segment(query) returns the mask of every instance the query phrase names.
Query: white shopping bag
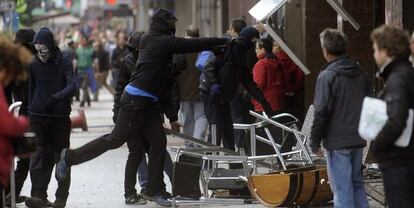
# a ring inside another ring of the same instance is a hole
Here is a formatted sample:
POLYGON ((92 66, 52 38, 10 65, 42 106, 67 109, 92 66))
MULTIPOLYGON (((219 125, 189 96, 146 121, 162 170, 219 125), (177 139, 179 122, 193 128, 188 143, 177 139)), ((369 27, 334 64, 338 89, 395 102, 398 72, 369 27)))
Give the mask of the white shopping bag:
MULTIPOLYGON (((386 102, 375 98, 368 97, 364 98, 358 130, 359 133, 362 138, 369 141, 374 140, 382 129, 388 119, 386 110, 387 110, 386 102)), ((414 113, 411 108, 409 111, 409 116, 407 120, 407 125, 402 134, 396 141, 394 144, 399 147, 404 147, 408 146, 410 142, 413 129, 414 113)))

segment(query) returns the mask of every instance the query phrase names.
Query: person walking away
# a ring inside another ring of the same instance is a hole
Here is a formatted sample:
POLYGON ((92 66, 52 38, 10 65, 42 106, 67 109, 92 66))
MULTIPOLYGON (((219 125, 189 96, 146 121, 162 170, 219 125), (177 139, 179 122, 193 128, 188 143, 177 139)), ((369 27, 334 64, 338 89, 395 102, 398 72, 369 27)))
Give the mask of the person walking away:
MULTIPOLYGON (((66 55, 64 56, 68 56, 72 62, 74 71, 75 73, 75 77, 78 77, 78 70, 77 65, 78 67, 78 60, 76 52, 77 45, 76 44, 73 40, 69 40, 67 44, 68 44, 68 46, 66 50, 62 52, 66 55)), ((78 87, 77 89, 74 97, 75 99, 75 101, 80 101, 80 91, 78 87)))
POLYGON ((367 143, 358 135, 358 127, 362 104, 364 97, 370 94, 371 90, 371 86, 367 75, 361 68, 357 61, 347 56, 346 52, 347 42, 345 34, 337 30, 327 28, 320 35, 321 44, 324 57, 328 63, 323 68, 318 76, 316 85, 314 101, 315 112, 314 121, 311 130, 310 145, 312 152, 316 154, 321 158, 324 154, 320 146, 322 142, 327 152, 327 166, 330 185, 334 195, 334 208, 367 208, 369 207, 364 187, 362 172, 362 165, 363 149, 367 143))
POLYGON ((385 81, 384 89, 379 93, 379 98, 385 101, 387 105, 387 113, 388 119, 376 138, 371 144, 374 155, 379 164, 383 179, 386 201, 388 208, 407 208, 414 207, 414 160, 414 134, 411 135, 408 145, 397 145, 396 142, 405 128, 414 128, 407 126, 408 113, 409 109, 414 109, 414 69, 408 59, 410 53, 408 33, 396 26, 384 25, 374 30, 371 34, 371 39, 373 42, 374 54, 374 58, 380 69, 377 77, 385 81))
POLYGON ((114 49, 111 57, 112 71, 112 77, 113 81, 112 85, 115 87, 118 81, 119 76, 119 72, 122 62, 124 58, 127 54, 128 53, 128 49, 126 46, 126 42, 127 38, 124 32, 119 32, 116 36, 117 40, 117 44, 115 49, 114 49))
MULTIPOLYGON (((48 207, 47 191, 53 169, 55 164, 59 159, 60 152, 65 148, 69 148, 69 142, 71 127, 71 122, 69 116, 71 109, 71 99, 76 90, 76 80, 74 74, 72 62, 69 57, 63 56, 59 49, 55 44, 54 35, 47 27, 42 27, 36 34, 33 41, 37 54, 32 60, 29 66, 29 104, 28 108, 31 125, 31 129, 36 135, 36 141, 39 147, 38 151, 31 157, 30 176, 32 184, 31 197, 27 198, 25 203, 27 207, 31 208, 48 207)), ((69 194, 70 176, 64 180, 58 181, 58 187, 55 194, 56 199, 51 207, 62 208, 66 206, 66 202, 69 194)))
MULTIPOLYGON (((4 35, 0 34, 0 109, 0 182, 0 193, 9 188, 10 182, 9 184, 11 162, 14 156, 14 152, 12 144, 12 140, 16 140, 23 137, 23 135, 29 127, 29 121, 23 116, 16 117, 8 111, 8 104, 4 92, 4 88, 8 87, 12 82, 17 80, 24 81, 27 77, 27 66, 31 58, 30 52, 20 46, 14 44, 4 35)), ((0 202, 3 203, 3 197, 1 193, 0 198, 0 202)))
MULTIPOLYGON (((205 134, 208 127, 208 122, 204 110, 203 102, 201 101, 200 94, 198 87, 199 83, 199 78, 201 73, 195 66, 198 55, 199 54, 194 53, 190 54, 178 54, 174 55, 174 56, 173 67, 177 67, 180 74, 178 78, 178 85, 180 101, 180 107, 182 115, 183 125, 183 133, 187 135, 197 139, 204 140, 205 134)), ((199 28, 191 25, 186 28, 186 38, 199 38, 199 28)), ((195 147, 192 143, 185 142, 186 147, 195 147)))
MULTIPOLYGON (((139 54, 137 64, 137 68, 133 73, 130 82, 126 87, 120 101, 120 108, 115 126, 111 133, 102 136, 90 142, 79 148, 72 150, 66 149, 62 151, 61 160, 58 165, 57 170, 57 177, 61 180, 66 179, 70 171, 72 165, 76 165, 90 160, 97 157, 110 149, 118 148, 129 139, 141 135, 137 140, 142 147, 144 142, 150 144, 149 153, 148 185, 144 198, 148 200, 155 201, 158 205, 170 207, 172 204, 167 198, 165 194, 165 185, 163 179, 163 170, 166 147, 166 137, 163 127, 163 119, 161 115, 161 111, 162 101, 171 96, 171 83, 172 76, 170 64, 172 63, 172 57, 174 53, 188 53, 211 49, 213 47, 230 42, 225 38, 196 38, 188 39, 175 37, 175 23, 177 19, 170 10, 162 9, 158 9, 152 18, 149 31, 142 36, 140 43, 139 54)), ((178 116, 167 113, 170 117, 170 123, 177 121, 178 116)), ((142 155, 143 147, 137 151, 141 151, 140 156, 142 155)), ((162 108, 162 111, 168 111, 168 109, 162 108)))
POLYGON ((87 36, 81 35, 80 42, 80 46, 76 49, 76 53, 78 58, 78 74, 79 86, 81 87, 82 91, 82 96, 80 104, 80 107, 84 107, 86 102, 87 106, 91 106, 91 100, 89 92, 89 87, 92 86, 91 91, 92 89, 92 93, 95 93, 97 89, 93 86, 95 86, 95 79, 93 73, 93 66, 92 68, 93 60, 93 49, 88 42, 87 36))
POLYGON ((103 47, 102 43, 98 42, 93 43, 94 55, 94 67, 95 75, 98 86, 98 87, 95 94, 94 95, 94 101, 98 101, 99 93, 101 87, 104 86, 110 93, 110 94, 114 95, 115 91, 107 82, 107 79, 110 67, 109 57, 109 53, 104 50, 103 47))

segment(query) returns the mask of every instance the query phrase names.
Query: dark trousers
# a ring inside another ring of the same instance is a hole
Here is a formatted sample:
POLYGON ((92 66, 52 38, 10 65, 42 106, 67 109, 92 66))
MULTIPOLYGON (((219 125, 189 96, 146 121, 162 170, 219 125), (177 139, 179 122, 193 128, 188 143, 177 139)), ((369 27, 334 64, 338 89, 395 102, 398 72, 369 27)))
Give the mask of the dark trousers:
MULTIPOLYGON (((251 107, 250 103, 245 100, 242 93, 237 93, 231 102, 231 111, 232 119, 233 123, 245 124, 249 124, 252 123, 252 119, 249 113, 251 107)), ((248 137, 246 137, 246 130, 234 129, 234 137, 235 143, 238 148, 244 148, 247 153, 250 145, 248 137)))
MULTIPOLYGON (((127 140, 127 144, 129 151, 128 159, 127 160, 125 170, 124 190, 125 192, 124 196, 127 197, 138 194, 135 187, 137 180, 137 172, 138 174, 138 178, 141 188, 146 188, 148 181, 148 166, 145 155, 142 151, 138 150, 142 148, 137 141, 137 138, 127 140), (137 154, 142 154, 141 156, 137 154)), ((173 167, 173 163, 169 154, 168 151, 165 151, 164 170, 168 176, 171 182, 172 181, 173 167)), ((144 151, 148 153, 149 151, 149 146, 145 145, 144 151)))
POLYGON ((15 182, 16 192, 16 196, 19 196, 23 187, 24 183, 27 178, 29 172, 30 166, 30 159, 19 159, 16 166, 15 175, 15 182))
MULTIPOLYGON (((25 181, 27 178, 29 172, 30 166, 30 159, 19 159, 17 162, 15 172, 15 189, 16 197, 20 195, 22 189, 25 181)), ((7 189, 7 194, 11 192, 9 191, 11 190, 7 189)))
POLYGON ((217 145, 220 145, 222 140, 224 147, 231 150, 235 150, 234 141, 233 123, 231 115, 230 102, 222 100, 220 101, 211 101, 208 95, 203 95, 202 98, 203 98, 206 116, 211 128, 211 123, 212 124, 216 124, 217 140, 217 145))
MULTIPOLYGON (((163 127, 163 119, 159 107, 154 103, 143 97, 132 96, 126 93, 123 93, 120 103, 121 105, 117 121, 113 130, 110 134, 104 135, 90 142, 79 148, 75 149, 69 153, 68 158, 70 164, 75 165, 94 159, 108 150, 118 148, 130 138, 137 138, 136 142, 142 147, 144 143, 149 144, 149 168, 148 170, 149 180, 147 188, 154 193, 157 194, 165 191, 165 184, 163 180, 163 174, 164 156, 166 149, 166 136, 163 127), (142 135, 138 137, 137 135, 142 135)), ((138 163, 141 161, 143 153, 143 148, 137 148, 137 159, 138 163)))
MULTIPOLYGON (((51 177, 52 172, 55 165, 59 160, 62 149, 69 147, 69 141, 71 128, 70 117, 54 118, 33 116, 30 118, 31 124, 31 129, 36 135, 36 141, 38 144, 38 151, 32 156, 30 166, 30 173, 32 185, 31 196, 43 199, 47 199, 47 190, 51 177)), ((69 194, 70 181, 70 177, 69 177, 63 181, 59 181, 57 190, 55 194, 56 198, 62 200, 66 200, 69 194)))
POLYGON ((381 170, 383 178, 384 188, 386 197, 386 201, 389 208, 410 208, 414 207, 414 166, 398 166, 400 167, 382 168, 381 170))

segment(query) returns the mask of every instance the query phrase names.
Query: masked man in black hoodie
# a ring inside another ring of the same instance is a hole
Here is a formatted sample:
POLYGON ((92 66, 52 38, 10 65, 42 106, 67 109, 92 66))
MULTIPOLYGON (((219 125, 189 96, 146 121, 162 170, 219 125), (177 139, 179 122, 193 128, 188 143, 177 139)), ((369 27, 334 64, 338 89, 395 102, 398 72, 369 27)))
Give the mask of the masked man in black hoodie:
MULTIPOLYGON (((68 148, 71 128, 71 122, 69 116, 71 109, 71 99, 77 88, 72 63, 69 57, 63 56, 59 49, 55 44, 54 35, 48 28, 44 27, 35 35, 33 43, 37 54, 33 59, 29 66, 29 116, 31 124, 31 130, 36 134, 36 138, 39 148, 37 152, 32 156, 30 171, 32 185, 31 198, 26 199, 26 206, 30 208, 38 208, 47 207, 47 190, 53 168, 55 164, 59 159, 60 153, 64 148, 68 148)), ((70 177, 68 177, 58 182, 58 188, 56 192, 56 200, 51 207, 65 207, 69 193, 70 177)))
MULTIPOLYGON (((231 42, 225 38, 203 38, 187 39, 175 37, 175 23, 177 20, 173 13, 165 9, 158 9, 152 18, 149 32, 145 33, 141 39, 137 64, 137 68, 133 73, 130 82, 126 87, 120 101, 120 108, 114 129, 111 133, 94 140, 79 148, 72 150, 65 149, 62 153, 61 160, 58 165, 56 174, 60 180, 64 180, 69 176, 71 166, 85 162, 97 157, 110 149, 114 149, 120 147, 129 138, 139 136, 137 141, 141 147, 145 141, 149 146, 149 163, 147 192, 143 194, 145 199, 155 201, 158 205, 170 207, 171 203, 167 199, 163 177, 164 156, 166 149, 166 137, 163 127, 163 119, 160 106, 171 122, 177 121, 177 115, 172 108, 164 108, 163 101, 170 100, 171 94, 172 81, 173 77, 171 71, 172 57, 174 53, 188 53, 211 49, 213 47, 231 42)), ((139 151, 143 151, 142 147, 139 151)))

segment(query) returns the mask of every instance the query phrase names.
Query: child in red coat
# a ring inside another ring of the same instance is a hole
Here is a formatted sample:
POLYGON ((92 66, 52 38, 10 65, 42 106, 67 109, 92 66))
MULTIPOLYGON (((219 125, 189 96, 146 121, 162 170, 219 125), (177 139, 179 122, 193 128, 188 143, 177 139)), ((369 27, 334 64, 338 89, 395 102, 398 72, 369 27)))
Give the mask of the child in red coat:
POLYGON ((24 79, 26 77, 25 70, 27 65, 31 58, 30 53, 25 49, 14 44, 4 36, 0 34, 0 188, 8 186, 11 163, 14 154, 12 145, 11 144, 11 140, 17 138, 22 137, 29 125, 29 123, 27 119, 23 117, 14 118, 13 114, 9 113, 6 98, 4 94, 4 87, 8 86, 12 81, 24 79))

